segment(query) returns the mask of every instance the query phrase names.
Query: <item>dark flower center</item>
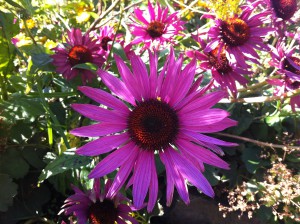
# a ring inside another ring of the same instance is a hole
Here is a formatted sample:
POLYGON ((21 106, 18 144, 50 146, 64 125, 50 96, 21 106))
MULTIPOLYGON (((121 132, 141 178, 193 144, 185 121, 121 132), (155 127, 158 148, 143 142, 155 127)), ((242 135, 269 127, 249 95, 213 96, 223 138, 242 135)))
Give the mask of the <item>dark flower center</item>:
POLYGON ((148 34, 153 38, 161 37, 162 36, 164 32, 165 26, 164 24, 158 21, 153 21, 148 25, 147 30, 148 34))
POLYGON ((247 42, 250 37, 250 29, 246 22, 244 20, 236 18, 232 18, 230 19, 222 22, 220 29, 221 31, 221 35, 225 43, 232 47, 237 46, 243 45, 246 41, 247 42))
POLYGON ((144 149, 149 150, 159 150, 168 147, 170 143, 173 143, 175 139, 178 132, 178 117, 175 111, 166 103, 154 99, 150 99, 139 104, 133 109, 129 116, 128 121, 128 127, 131 138, 138 146, 144 149))
POLYGON ((80 45, 78 45, 73 47, 72 47, 69 52, 68 57, 69 60, 71 65, 74 66, 78 64, 80 64, 88 62, 92 62, 93 56, 92 58, 92 54, 90 50, 84 46, 80 45))
POLYGON ((208 53, 208 59, 210 63, 219 73, 224 74, 228 73, 232 71, 232 67, 229 64, 229 62, 224 51, 224 47, 219 53, 219 47, 215 48, 215 49, 208 53), (219 58, 218 55, 218 53, 219 54, 219 58))
POLYGON ((291 18, 293 16, 297 9, 297 1, 295 0, 271 0, 271 4, 275 12, 276 16, 283 19, 283 20, 287 20, 291 18))
MULTIPOLYGON (((290 63, 287 59, 284 59, 283 63, 284 69, 289 71, 298 75, 300 75, 300 70, 297 69, 292 65, 290 63)), ((296 65, 300 66, 300 58, 294 57, 290 57, 290 58, 296 65)))
POLYGON ((118 218, 118 212, 114 205, 113 201, 112 201, 108 199, 104 199, 103 202, 97 201, 96 203, 92 204, 90 208, 89 209, 89 219, 91 224, 114 224, 115 222, 118 218))
POLYGON ((100 44, 103 50, 104 49, 106 52, 108 49, 108 42, 112 41, 112 39, 111 38, 106 36, 107 37, 103 37, 100 44))

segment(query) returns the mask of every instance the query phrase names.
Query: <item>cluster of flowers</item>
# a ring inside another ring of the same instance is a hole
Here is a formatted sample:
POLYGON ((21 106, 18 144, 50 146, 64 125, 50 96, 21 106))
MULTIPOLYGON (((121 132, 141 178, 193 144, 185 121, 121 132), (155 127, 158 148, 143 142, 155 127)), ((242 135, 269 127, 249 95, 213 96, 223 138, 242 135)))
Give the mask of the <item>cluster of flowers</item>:
MULTIPOLYGON (((191 35, 199 44, 199 49, 186 51, 177 58, 172 47, 162 69, 158 71, 158 51, 169 44, 175 45, 175 35, 184 35, 184 22, 180 20, 178 11, 168 15, 168 9, 148 2, 148 12, 136 7, 130 26, 131 34, 136 37, 126 46, 122 37, 116 36, 114 29, 108 26, 100 28, 100 34, 87 32, 83 35, 79 28, 68 31, 67 44, 58 46, 54 49, 53 62, 59 72, 68 80, 80 75, 84 84, 92 82, 95 73, 75 66, 85 63, 92 63, 98 66, 97 74, 112 93, 86 86, 78 87, 79 91, 101 105, 101 107, 89 104, 73 104, 72 108, 81 114, 100 123, 77 128, 71 131, 73 135, 84 137, 100 137, 77 149, 77 154, 87 156, 96 156, 106 153, 110 153, 99 162, 89 175, 89 178, 96 178, 94 189, 85 193, 74 187, 76 193, 67 199, 62 211, 67 214, 74 213, 78 217, 79 223, 84 223, 88 219, 93 223, 124 223, 123 218, 135 222, 128 214, 132 209, 126 205, 118 205, 122 201, 129 201, 118 193, 127 181, 127 188, 132 185, 133 209, 140 209, 146 206, 149 213, 154 209, 158 194, 158 182, 155 161, 155 156, 159 157, 166 169, 167 185, 167 205, 171 204, 175 186, 184 203, 189 204, 187 181, 210 197, 214 196, 213 189, 203 175, 204 163, 225 169, 230 167, 215 154, 224 155, 220 146, 232 147, 237 145, 205 135, 208 133, 217 132, 236 125, 236 121, 229 119, 229 113, 221 109, 211 108, 224 97, 237 97, 237 82, 245 86, 248 82, 248 75, 252 74, 249 63, 260 64, 257 51, 271 51, 272 59, 270 65, 276 67, 281 75, 278 79, 269 79, 270 84, 278 86, 277 95, 300 87, 300 59, 294 55, 294 48, 285 49, 286 34, 296 39, 299 35, 285 32, 285 23, 290 22, 297 9, 297 1, 256 0, 247 2, 239 7, 239 14, 228 14, 227 18, 219 18, 213 15, 213 11, 203 16, 203 19, 213 20, 215 25, 210 27, 207 33, 200 29, 191 35), (114 41, 120 42, 131 65, 131 70, 119 55, 114 56, 120 77, 119 79, 101 68, 107 59, 114 41), (200 89, 202 77, 196 78, 197 60, 200 60, 199 69, 212 71, 212 82, 200 89), (100 193, 98 179, 118 169, 118 171, 113 181, 106 184, 105 194, 100 193), (136 45, 142 46, 141 50, 149 49, 149 68, 133 50, 136 45), (263 41, 270 32, 274 34, 278 43, 274 49, 263 41), (183 69, 184 55, 193 58, 183 69), (214 86, 224 90, 205 93, 214 86), (256 8, 262 8, 261 13, 255 13, 256 8), (104 215, 105 208, 111 215, 104 215), (148 194, 148 203, 144 203, 148 194)), ((292 107, 300 106, 300 96, 294 96, 291 100, 292 107)))

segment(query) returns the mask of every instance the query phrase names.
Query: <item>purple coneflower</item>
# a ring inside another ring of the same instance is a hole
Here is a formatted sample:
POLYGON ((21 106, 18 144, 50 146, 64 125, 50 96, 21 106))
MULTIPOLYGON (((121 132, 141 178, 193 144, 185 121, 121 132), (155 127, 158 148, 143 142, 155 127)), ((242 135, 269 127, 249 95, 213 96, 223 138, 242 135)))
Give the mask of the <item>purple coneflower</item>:
MULTIPOLYGON (((231 64, 227 58, 225 52, 225 46, 223 46, 223 49, 219 49, 219 45, 215 49, 207 53, 203 53, 199 51, 186 51, 187 55, 192 58, 195 57, 200 61, 200 68, 204 70, 210 70, 212 74, 213 79, 220 85, 220 87, 230 93, 236 99, 237 93, 236 81, 243 85, 247 84, 248 80, 240 74, 251 74, 251 72, 245 69, 237 67, 237 64, 231 64)), ((202 49, 205 49, 206 44, 198 35, 193 37, 200 45, 202 49)))
POLYGON ((133 185, 133 202, 137 210, 141 208, 149 190, 147 211, 152 210, 156 202, 158 191, 158 184, 155 160, 155 156, 159 156, 166 169, 167 183, 167 205, 171 204, 175 185, 180 196, 185 203, 189 203, 189 198, 186 180, 195 186, 208 196, 213 197, 214 193, 209 183, 202 174, 204 168, 203 163, 226 169, 230 167, 213 152, 223 153, 219 146, 235 146, 236 144, 223 141, 203 134, 221 131, 236 124, 236 122, 228 118, 229 113, 221 109, 211 109, 225 94, 221 92, 215 92, 204 95, 204 90, 198 90, 199 80, 193 84, 196 66, 196 59, 192 60, 182 71, 183 55, 176 60, 172 48, 170 54, 160 73, 158 75, 158 56, 149 52, 150 72, 148 73, 146 66, 139 57, 134 54, 129 54, 132 72, 120 57, 114 56, 121 78, 121 80, 101 69, 98 73, 102 80, 116 97, 102 90, 88 87, 79 87, 80 91, 97 102, 105 106, 105 108, 87 104, 72 104, 73 109, 87 117, 100 122, 92 125, 78 128, 70 132, 76 136, 100 138, 89 143, 76 150, 79 155, 94 156, 105 153, 112 152, 100 162, 89 175, 90 178, 97 178, 119 169, 108 195, 112 196, 124 185, 132 170, 132 175, 129 179, 127 186, 133 185))
MULTIPOLYGON (((278 42, 276 48, 272 48, 271 54, 272 60, 270 64, 276 68, 277 68, 279 73, 282 74, 282 77, 278 79, 269 79, 268 82, 273 85, 278 86, 273 94, 278 95, 282 95, 283 93, 296 90, 300 88, 300 57, 294 56, 294 52, 295 48, 286 49, 283 42, 278 42)), ((291 97, 290 102, 293 111, 295 112, 295 108, 300 106, 300 95, 298 95, 291 97)))
POLYGON ((177 12, 168 15, 168 8, 162 8, 158 2, 155 9, 148 0, 148 12, 146 13, 137 7, 134 11, 135 19, 132 24, 130 24, 131 33, 135 36, 134 40, 130 43, 131 45, 135 44, 144 43, 144 49, 152 48, 153 47, 156 49, 168 42, 174 43, 174 36, 179 34, 184 28, 184 22, 180 20, 177 12))
POLYGON ((98 36, 97 34, 98 41, 97 39, 97 43, 101 46, 100 53, 102 55, 107 59, 108 54, 111 49, 111 44, 114 39, 116 34, 114 28, 110 26, 104 26, 99 29, 100 32, 98 36))
POLYGON ((78 187, 72 186, 75 193, 66 199, 62 209, 59 214, 63 213, 63 212, 67 215, 74 214, 77 218, 79 224, 86 224, 88 220, 92 224, 113 224, 116 222, 119 224, 123 224, 127 220, 134 224, 139 224, 134 218, 130 216, 131 208, 127 205, 121 202, 128 202, 128 199, 118 192, 114 197, 109 197, 107 194, 112 182, 108 181, 104 187, 104 192, 101 188, 99 179, 95 179, 93 189, 89 190, 86 192, 81 191, 78 187))
POLYGON ((254 4, 241 6, 242 12, 240 16, 236 15, 224 21, 220 19, 215 19, 215 26, 211 27, 209 31, 208 30, 208 35, 211 40, 206 47, 204 51, 208 53, 212 51, 217 47, 223 50, 225 45, 227 59, 229 60, 231 64, 237 64, 243 68, 247 68, 246 60, 249 60, 253 62, 258 64, 259 55, 257 53, 254 49, 261 50, 269 50, 268 46, 263 42, 263 37, 269 32, 273 31, 273 28, 261 27, 266 20, 268 13, 266 12, 261 13, 251 16, 253 10, 257 4, 257 3, 254 4))
POLYGON ((292 19, 297 10, 297 1, 295 0, 259 0, 258 2, 262 4, 264 8, 263 10, 268 10, 269 12, 272 16, 272 22, 274 27, 280 35, 284 35, 284 32, 281 32, 286 30, 286 21, 293 22, 292 19))
POLYGON ((80 75, 84 85, 87 81, 89 82, 97 76, 94 73, 88 70, 77 68, 72 68, 79 64, 88 63, 92 63, 100 67, 101 67, 104 61, 103 56, 99 53, 100 45, 96 43, 96 39, 93 40, 87 33, 83 35, 80 29, 76 29, 72 28, 71 31, 67 31, 68 37, 66 40, 67 43, 63 45, 60 45, 54 48, 55 54, 51 56, 53 59, 53 63, 56 67, 56 71, 64 76, 68 80, 72 79, 79 75, 80 75))

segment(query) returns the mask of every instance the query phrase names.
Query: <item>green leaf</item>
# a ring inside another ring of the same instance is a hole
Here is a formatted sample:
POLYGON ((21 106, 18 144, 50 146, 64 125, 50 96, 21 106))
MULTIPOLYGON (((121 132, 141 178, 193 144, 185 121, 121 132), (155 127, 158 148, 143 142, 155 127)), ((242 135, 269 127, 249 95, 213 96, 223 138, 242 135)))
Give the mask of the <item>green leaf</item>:
POLYGON ((256 171, 260 166, 261 160, 259 157, 261 151, 259 147, 252 146, 244 149, 243 150, 241 158, 245 165, 248 172, 253 173, 257 172, 256 171))
POLYGON ((205 170, 203 174, 212 186, 214 186, 218 184, 220 180, 221 179, 219 175, 218 176, 219 169, 216 168, 212 166, 206 165, 205 166, 205 170))
POLYGON ((93 71, 97 71, 98 67, 98 66, 92 63, 88 62, 86 63, 78 64, 72 67, 72 69, 76 69, 75 68, 79 69, 83 69, 93 71))
POLYGON ((119 56, 124 60, 128 60, 126 56, 126 54, 124 50, 124 49, 120 43, 114 42, 113 46, 112 47, 112 53, 117 55, 119 56))
POLYGON ((18 150, 12 149, 10 149, 6 151, 4 155, 3 153, 0 158, 0 167, 1 173, 5 173, 16 179, 21 178, 22 178, 27 174, 29 170, 29 166, 27 162, 23 159, 21 152, 18 150))
POLYGON ((6 74, 10 72, 6 69, 9 65, 9 70, 13 69, 13 65, 12 60, 14 57, 16 53, 14 45, 11 42, 11 38, 16 35, 19 31, 19 29, 18 24, 13 24, 14 16, 12 13, 4 13, 0 11, 0 71, 5 71, 6 74))
POLYGON ((9 176, 10 175, 4 174, 0 174, 0 210, 1 212, 5 212, 9 209, 7 208, 13 204, 13 198, 17 193, 17 184, 15 184, 9 176))
MULTIPOLYGON (((43 170, 40 176, 39 177, 39 181, 42 182, 46 179, 57 174, 62 173, 67 170, 76 169, 87 165, 91 162, 92 158, 83 156, 76 155, 74 149, 70 149, 65 152, 61 155, 56 158, 47 165, 43 170)), ((49 154, 46 154, 46 160, 49 155, 49 154)), ((50 155, 53 159, 53 154, 50 155)))

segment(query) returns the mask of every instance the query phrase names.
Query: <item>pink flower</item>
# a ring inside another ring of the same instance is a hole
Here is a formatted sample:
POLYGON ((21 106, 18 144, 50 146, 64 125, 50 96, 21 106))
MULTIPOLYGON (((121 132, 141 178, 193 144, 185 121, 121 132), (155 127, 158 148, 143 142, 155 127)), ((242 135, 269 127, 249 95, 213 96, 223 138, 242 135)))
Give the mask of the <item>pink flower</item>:
MULTIPOLYGON (((292 18, 296 12, 297 10, 297 0, 259 0, 255 2, 260 3, 263 9, 261 10, 265 11, 269 11, 267 12, 273 16, 271 16, 272 20, 272 26, 276 29, 278 34, 282 36, 284 36, 284 31, 286 31, 286 24, 287 22, 294 23, 293 19, 292 18)), ((255 0, 250 0, 253 1, 255 0)))
POLYGON ((79 224, 86 224, 88 220, 92 224, 113 224, 116 222, 119 224, 123 224, 127 220, 134 224, 139 224, 136 220, 130 216, 131 208, 127 205, 121 203, 123 202, 127 203, 128 199, 118 192, 114 197, 110 197, 107 195, 109 187, 111 186, 111 182, 107 181, 103 191, 100 187, 100 183, 99 179, 95 179, 93 189, 89 190, 86 192, 81 191, 78 187, 72 186, 75 193, 66 199, 64 204, 59 214, 63 213, 63 212, 67 215, 74 214, 77 218, 79 224))
POLYGON ((241 6, 242 12, 240 16, 236 15, 224 21, 220 19, 215 19, 215 26, 211 27, 208 32, 208 36, 212 41, 205 47, 204 51, 208 53, 214 50, 217 46, 221 49, 223 49, 225 45, 226 55, 227 58, 231 64, 237 64, 243 68, 247 68, 246 60, 250 60, 254 63, 260 64, 257 60, 259 56, 255 50, 269 50, 268 46, 263 42, 263 37, 270 32, 274 30, 273 28, 261 27, 267 19, 268 12, 259 13, 251 16, 251 15, 257 3, 252 5, 247 5, 241 6))
POLYGON ((119 168, 108 194, 109 197, 115 195, 128 179, 128 186, 132 185, 133 201, 134 205, 137 209, 141 208, 148 192, 148 202, 147 211, 151 211, 156 203, 158 191, 158 182, 155 161, 155 157, 159 157, 166 168, 167 182, 167 205, 171 204, 175 185, 179 194, 185 203, 189 204, 189 198, 186 180, 195 186, 208 196, 213 197, 214 193, 209 183, 202 174, 205 163, 228 170, 229 165, 218 157, 213 151, 222 155, 223 153, 219 146, 235 146, 236 144, 222 141, 205 134, 221 131, 236 124, 236 122, 228 118, 229 113, 221 109, 210 108, 226 95, 222 92, 215 92, 204 95, 204 90, 198 89, 200 79, 194 83, 196 64, 196 59, 192 60, 182 71, 183 57, 175 58, 173 49, 171 49, 170 54, 160 72, 158 74, 158 56, 149 52, 149 73, 146 66, 139 57, 134 54, 129 55, 132 69, 131 71, 120 57, 114 56, 121 78, 121 80, 105 71, 100 70, 98 73, 104 83, 112 92, 114 96, 102 90, 88 87, 78 87, 81 92, 107 108, 99 107, 88 104, 72 104, 73 109, 91 119, 98 121, 100 123, 74 129, 71 133, 78 136, 99 138, 77 149, 79 155, 94 156, 110 152, 108 156, 98 163, 89 175, 90 178, 97 178, 108 174, 119 168))
MULTIPOLYGON (((227 58, 225 52, 225 45, 221 50, 218 45, 215 49, 207 53, 203 53, 199 51, 186 51, 187 56, 192 58, 194 57, 201 62, 199 67, 204 70, 210 70, 213 78, 216 82, 224 90, 228 92, 236 99, 237 93, 236 81, 243 85, 247 85, 248 81, 242 74, 251 74, 252 72, 245 69, 239 67, 235 64, 231 64, 231 63, 227 58)), ((207 44, 197 35, 193 37, 200 45, 202 49, 205 49, 207 44)))
MULTIPOLYGON (((294 55, 295 48, 286 49, 283 42, 278 42, 276 48, 272 47, 272 51, 270 52, 272 59, 270 65, 274 66, 282 76, 281 78, 277 79, 269 79, 268 82, 272 85, 278 86, 275 90, 274 94, 279 96, 286 92, 296 90, 300 88, 300 58, 294 55)), ((293 111, 295 112, 295 108, 300 106, 300 95, 291 97, 290 102, 293 111)))
POLYGON ((174 36, 179 34, 184 28, 184 22, 180 20, 177 12, 168 15, 168 8, 162 8, 158 2, 155 9, 148 0, 148 12, 146 13, 141 10, 142 9, 136 8, 134 12, 136 23, 133 19, 133 24, 129 24, 132 33, 135 37, 133 41, 129 44, 132 45, 141 43, 145 43, 143 49, 153 48, 158 49, 166 43, 169 42, 174 43, 174 36))
POLYGON ((63 45, 60 45, 54 48, 55 54, 51 56, 53 59, 53 63, 56 67, 57 72, 62 74, 67 80, 71 80, 80 75, 84 85, 86 81, 91 82, 96 76, 92 71, 79 68, 72 68, 79 64, 88 63, 92 63, 100 67, 101 67, 105 60, 101 54, 99 54, 100 46, 99 44, 96 44, 96 40, 93 40, 87 33, 83 35, 80 29, 74 29, 74 28, 67 32, 68 36, 66 41, 67 43, 63 45))
POLYGON ((99 29, 100 33, 101 34, 97 34, 97 45, 98 43, 101 47, 100 46, 100 51, 99 53, 104 56, 105 59, 107 59, 107 58, 112 46, 111 45, 113 41, 115 38, 116 34, 114 28, 110 26, 104 26, 99 29))

